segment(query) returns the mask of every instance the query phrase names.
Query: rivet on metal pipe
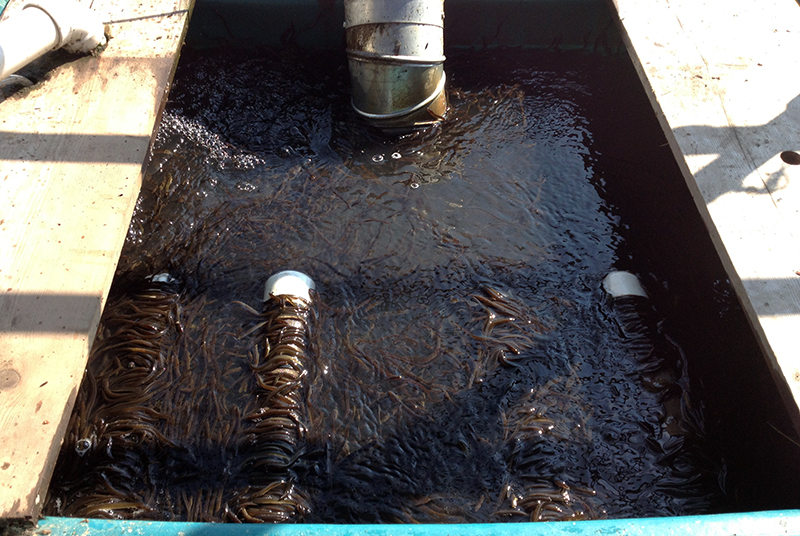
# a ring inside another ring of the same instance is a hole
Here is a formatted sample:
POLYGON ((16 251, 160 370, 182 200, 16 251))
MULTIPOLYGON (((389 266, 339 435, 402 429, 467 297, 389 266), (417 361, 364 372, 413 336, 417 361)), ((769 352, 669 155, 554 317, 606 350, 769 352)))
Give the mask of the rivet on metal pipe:
POLYGON ((345 14, 346 43, 352 90, 352 105, 356 112, 372 124, 386 131, 393 132, 428 127, 444 119, 447 109, 445 88, 446 78, 443 65, 445 60, 443 46, 444 0, 344 0, 345 14))

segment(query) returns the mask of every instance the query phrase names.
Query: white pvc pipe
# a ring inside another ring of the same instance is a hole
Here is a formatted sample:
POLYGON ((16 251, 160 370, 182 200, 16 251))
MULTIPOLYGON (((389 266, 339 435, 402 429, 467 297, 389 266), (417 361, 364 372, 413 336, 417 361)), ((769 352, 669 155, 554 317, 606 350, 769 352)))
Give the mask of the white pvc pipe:
POLYGON ((1 80, 48 52, 63 47, 71 53, 89 52, 105 42, 104 27, 100 17, 94 12, 72 0, 40 0, 35 2, 28 2, 23 8, 0 23, 0 80, 1 80))
POLYGON ((312 301, 310 291, 314 289, 315 285, 312 279, 305 274, 297 271, 282 271, 274 275, 268 279, 265 288, 264 301, 269 300, 271 296, 276 296, 287 295, 303 299, 308 302, 312 301))
POLYGON ((614 298, 626 296, 640 296, 646 298, 648 297, 644 289, 636 276, 630 272, 620 271, 616 271, 608 274, 603 281, 603 288, 614 298))
POLYGON ((50 16, 45 12, 39 9, 27 8, 0 23, 0 80, 18 70, 49 51, 55 49, 59 41, 58 31, 50 16))

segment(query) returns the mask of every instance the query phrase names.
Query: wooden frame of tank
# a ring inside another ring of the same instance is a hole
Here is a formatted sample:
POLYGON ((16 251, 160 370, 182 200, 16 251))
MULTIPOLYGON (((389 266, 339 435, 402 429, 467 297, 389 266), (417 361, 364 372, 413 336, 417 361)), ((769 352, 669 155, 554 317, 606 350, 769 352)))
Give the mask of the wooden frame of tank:
MULTIPOLYGON (((93 9, 106 13, 112 38, 107 49, 94 56, 66 59, 42 83, 0 103, 0 518, 37 519, 138 195, 151 137, 173 75, 193 4, 192 0, 145 0, 131 5, 120 0, 95 0, 93 9)), ((800 66, 800 7, 795 0, 703 0, 612 0, 624 41, 695 201, 758 338, 796 427, 800 430, 800 345, 795 341, 800 330, 800 117, 800 88, 792 81, 800 66)), ((771 534, 797 532, 800 510, 760 516, 708 516, 708 527, 745 529, 749 522, 771 534)), ((537 1, 548 18, 581 17, 575 3, 596 8, 600 0, 537 1)), ((655 525, 628 520, 594 526, 605 535, 645 527, 657 533, 655 525)), ((76 530, 69 520, 45 520, 53 533, 76 530)), ((282 8, 310 0, 262 0, 282 8)), ((554 21, 548 19, 536 27, 546 34, 554 21)), ((99 532, 127 530, 121 523, 111 530, 93 524, 99 532)), ((527 27, 516 24, 502 30, 525 32, 527 27)), ((529 534, 557 534, 530 527, 529 534)), ((585 30, 579 25, 573 29, 576 36, 585 30)))

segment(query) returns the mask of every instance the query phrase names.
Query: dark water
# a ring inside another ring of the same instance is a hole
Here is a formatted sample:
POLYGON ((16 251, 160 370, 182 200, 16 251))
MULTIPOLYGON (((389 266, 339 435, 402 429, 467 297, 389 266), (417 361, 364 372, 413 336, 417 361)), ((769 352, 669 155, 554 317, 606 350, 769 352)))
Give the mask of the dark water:
MULTIPOLYGON (((262 351, 256 315, 240 303, 260 311, 265 278, 282 269, 304 270, 317 284, 303 389, 306 434, 275 501, 303 501, 288 520, 313 522, 470 522, 663 516, 736 510, 788 497, 780 484, 752 484, 753 474, 771 463, 760 450, 749 457, 730 450, 731 417, 717 406, 731 396, 726 389, 707 385, 714 364, 728 359, 756 361, 753 374, 764 374, 757 349, 702 228, 626 57, 538 51, 449 52, 447 66, 451 112, 444 126, 431 132, 389 141, 364 126, 349 108, 347 70, 339 54, 282 51, 184 53, 158 136, 101 330, 108 337, 143 309, 130 303, 143 299, 167 308, 144 319, 170 334, 146 383, 137 383, 150 432, 134 428, 118 433, 117 447, 97 432, 80 397, 47 504, 50 514, 168 519, 233 520, 234 506, 269 485, 269 475, 255 474, 241 446, 259 396, 251 368, 253 356, 262 351), (653 300, 636 306, 642 324, 632 333, 625 331, 626 308, 606 297, 600 282, 614 268, 637 272, 653 300), (140 286, 145 276, 168 271, 176 281, 155 291, 140 286), (78 442, 96 430, 88 455, 78 442)), ((789 426, 773 396, 741 394, 773 410, 770 428, 746 412, 748 434, 764 429, 775 442, 789 426)), ((101 351, 93 353, 89 377, 120 378, 101 351)), ((744 385, 748 375, 731 371, 729 380, 744 385)), ((121 418, 105 409, 102 426, 121 418)), ((142 412, 126 404, 125 419, 142 412)))

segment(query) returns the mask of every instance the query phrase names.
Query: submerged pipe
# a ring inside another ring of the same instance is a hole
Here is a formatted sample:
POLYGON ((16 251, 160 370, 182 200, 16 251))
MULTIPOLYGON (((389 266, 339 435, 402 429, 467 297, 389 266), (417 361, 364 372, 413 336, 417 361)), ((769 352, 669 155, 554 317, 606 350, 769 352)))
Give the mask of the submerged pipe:
POLYGON ((603 286, 607 293, 613 298, 620 298, 626 296, 639 296, 647 299, 647 295, 637 277, 633 273, 622 271, 615 271, 610 273, 603 279, 603 286))
POLYGON ((46 53, 64 47, 68 52, 75 53, 89 52, 105 42, 104 27, 98 15, 84 6, 72 0, 39 0, 35 2, 29 2, 18 11, 0 23, 0 81, 46 53))
POLYGON ((447 108, 445 85, 443 38, 444 12, 444 0, 344 0, 346 45, 352 90, 352 105, 355 111, 375 126, 387 131, 411 130, 432 125, 444 119, 447 108))
POLYGON ((662 426, 664 431, 673 436, 685 435, 688 429, 698 423, 690 424, 688 419, 693 418, 684 410, 685 396, 684 359, 680 350, 669 337, 662 333, 656 312, 638 278, 630 272, 616 271, 607 275, 603 282, 603 287, 612 299, 615 318, 622 332, 624 348, 637 360, 640 368, 640 385, 644 390, 657 395, 659 402, 663 408, 662 426))
POLYGON ((265 286, 263 318, 265 355, 251 366, 257 377, 257 399, 260 407, 245 419, 252 421, 247 430, 249 440, 243 445, 241 453, 247 461, 245 467, 250 483, 257 491, 244 494, 235 501, 233 511, 239 520, 270 522, 295 522, 309 511, 310 506, 305 494, 297 483, 298 478, 292 467, 301 454, 306 431, 306 416, 303 379, 306 375, 306 353, 309 331, 309 319, 312 314, 314 282, 307 275, 294 271, 284 271, 270 277, 265 286))
POLYGON ((648 296, 636 275, 625 271, 612 271, 603 280, 602 285, 604 289, 612 299, 617 321, 630 347, 635 347, 634 353, 645 355, 651 352, 656 336, 655 320, 652 316, 654 312, 648 296))

